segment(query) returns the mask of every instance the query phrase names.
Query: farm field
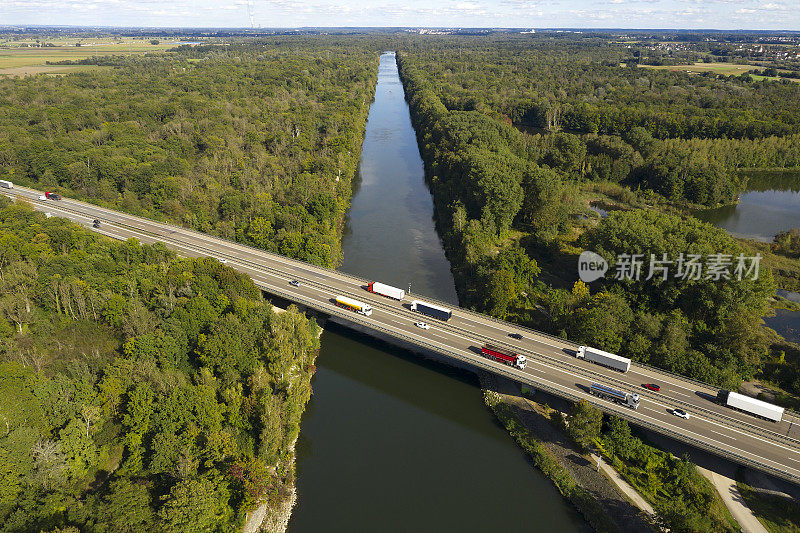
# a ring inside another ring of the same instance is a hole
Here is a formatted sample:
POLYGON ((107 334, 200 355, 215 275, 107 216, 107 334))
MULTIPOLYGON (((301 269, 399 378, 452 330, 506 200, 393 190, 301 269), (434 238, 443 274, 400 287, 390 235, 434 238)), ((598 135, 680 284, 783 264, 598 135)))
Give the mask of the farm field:
MULTIPOLYGON (((724 63, 705 63, 699 62, 692 65, 666 65, 662 66, 640 65, 640 67, 661 70, 668 70, 676 72, 695 72, 699 73, 706 72, 712 72, 723 75, 740 75, 749 71, 755 80, 760 81, 765 79, 772 80, 779 80, 784 78, 763 76, 756 74, 752 74, 752 71, 760 70, 758 66, 754 65, 748 65, 724 63)), ((800 81, 797 78, 792 81, 800 81)))
POLYGON ((91 69, 91 66, 76 66, 50 65, 46 63, 68 60, 75 61, 98 55, 135 55, 150 52, 163 51, 176 46, 175 41, 161 42, 156 45, 150 44, 149 40, 124 40, 120 42, 109 40, 100 39, 76 46, 76 40, 67 41, 63 40, 46 40, 57 46, 37 47, 35 41, 11 41, 0 42, 0 75, 11 76, 20 76, 33 75, 41 73, 62 74, 91 69), (22 46, 23 44, 34 45, 34 46, 22 46))

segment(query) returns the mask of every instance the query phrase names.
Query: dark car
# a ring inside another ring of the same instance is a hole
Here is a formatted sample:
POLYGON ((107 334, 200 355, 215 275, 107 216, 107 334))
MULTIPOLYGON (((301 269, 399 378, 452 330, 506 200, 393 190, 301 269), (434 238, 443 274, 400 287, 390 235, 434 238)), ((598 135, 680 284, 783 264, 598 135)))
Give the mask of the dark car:
POLYGON ((508 336, 515 339, 520 340, 522 340, 524 336, 518 333, 510 333, 508 336))
POLYGON ((659 392, 660 390, 660 386, 656 384, 648 383, 649 384, 644 384, 643 387, 648 389, 652 391, 659 392))
POLYGON ((93 227, 95 228, 99 228, 100 226, 100 221, 98 219, 94 219, 96 220, 93 220, 93 227))

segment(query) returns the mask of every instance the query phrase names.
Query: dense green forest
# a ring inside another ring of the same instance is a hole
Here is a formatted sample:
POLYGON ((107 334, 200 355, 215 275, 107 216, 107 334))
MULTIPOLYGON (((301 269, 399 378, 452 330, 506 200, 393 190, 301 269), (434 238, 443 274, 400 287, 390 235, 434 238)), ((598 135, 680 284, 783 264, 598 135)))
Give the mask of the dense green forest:
POLYGON ((800 168, 800 123, 794 110, 800 105, 800 83, 757 82, 737 76, 702 75, 638 68, 629 61, 630 49, 601 38, 553 41, 545 38, 504 37, 492 40, 443 38, 423 45, 417 43, 405 52, 406 73, 412 65, 453 120, 474 122, 467 129, 498 128, 475 123, 486 117, 513 124, 533 134, 520 138, 508 132, 502 133, 514 155, 538 165, 546 165, 568 179, 620 182, 628 186, 649 188, 670 199, 711 206, 733 202, 745 183, 735 169, 760 167, 800 168))
MULTIPOLYGON (((635 282, 606 278, 587 286, 577 280, 577 253, 592 249, 607 258, 613 270, 617 253, 666 255, 675 260, 679 254, 749 256, 752 251, 721 230, 692 219, 685 207, 691 204, 715 205, 735 199, 748 179, 739 169, 755 167, 789 168, 800 166, 800 137, 796 120, 787 109, 800 103, 800 86, 779 82, 754 82, 734 77, 698 76, 620 66, 627 52, 623 47, 590 39, 555 42, 549 39, 495 38, 445 38, 412 46, 400 54, 401 73, 436 206, 438 222, 462 304, 721 386, 737 388, 741 379, 755 379, 775 357, 770 348, 778 339, 761 325, 776 286, 769 268, 761 268, 759 279, 652 279, 635 282), (622 208, 602 219, 588 207, 595 200, 605 200, 622 208), (589 108, 597 122, 585 123, 576 117, 589 108), (738 122, 762 125, 744 132, 738 122)), ((783 388, 800 395, 800 378, 780 379, 783 388)), ((792 250, 791 237, 780 236, 781 246, 792 250)))
POLYGON ((133 240, 116 243, 59 218, 48 218, 24 205, 13 205, 4 197, 0 199, 0 453, 0 532, 39 532, 74 527, 87 532, 126 531, 230 531, 243 522, 245 512, 261 501, 276 503, 287 497, 294 478, 292 446, 298 435, 301 414, 310 395, 310 379, 319 342, 317 325, 292 309, 277 315, 250 279, 211 259, 178 259, 161 245, 143 246, 133 240))
POLYGON ((183 46, 174 51, 141 57, 119 56, 84 61, 114 68, 59 77, 32 76, 21 79, 0 79, 0 178, 42 189, 50 189, 136 214, 166 220, 328 267, 340 263, 340 233, 344 212, 348 207, 368 110, 377 77, 378 53, 356 40, 286 38, 263 42, 253 40, 234 45, 183 46))
POLYGON ((800 119, 795 112, 800 86, 794 83, 754 83, 738 76, 719 77, 714 74, 696 76, 686 73, 636 68, 630 47, 611 42, 607 36, 555 40, 538 36, 485 38, 443 38, 414 47, 409 51, 418 67, 434 80, 437 94, 448 109, 490 111, 507 115, 513 122, 548 129, 558 128, 572 132, 622 135, 635 126, 643 127, 656 138, 759 138, 800 132, 800 119))

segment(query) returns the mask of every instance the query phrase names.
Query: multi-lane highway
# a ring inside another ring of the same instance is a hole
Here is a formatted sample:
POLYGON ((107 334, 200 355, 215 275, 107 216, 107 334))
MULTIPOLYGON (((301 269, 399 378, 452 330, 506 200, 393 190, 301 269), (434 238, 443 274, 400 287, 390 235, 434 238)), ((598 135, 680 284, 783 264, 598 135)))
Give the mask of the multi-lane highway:
MULTIPOLYGON (((101 221, 100 227, 92 230, 116 239, 135 238, 144 243, 161 242, 181 255, 215 257, 249 276, 265 291, 380 333, 385 337, 394 338, 507 377, 573 400, 583 399, 642 426, 795 482, 800 482, 800 432, 793 414, 786 415, 781 423, 773 423, 723 407, 714 402, 717 392, 715 388, 655 369, 635 364, 624 374, 574 358, 576 344, 444 304, 453 310, 453 317, 446 323, 423 317, 410 310, 411 296, 401 303, 365 291, 366 280, 304 263, 183 228, 160 223, 69 199, 57 201, 40 199, 41 192, 17 186, 13 189, 0 189, 6 196, 27 201, 38 210, 65 217, 90 229, 95 218, 101 221), (587 394, 590 383, 600 383, 640 395, 640 407, 636 411, 587 394), (487 342, 508 347, 526 356, 529 364, 523 371, 483 358, 479 348, 487 342), (373 305, 372 316, 365 316, 334 306, 333 299, 340 294, 373 305), (672 414, 674 407, 691 413, 687 421, 672 414), (660 384, 660 393, 641 387, 646 383, 660 384), (423 319, 432 327, 424 331, 413 324, 423 319), (523 336, 519 340, 509 337, 512 332, 523 336), (299 280, 299 287, 289 285, 290 280, 299 280)), ((420 295, 413 295, 415 299, 433 301, 420 295)))

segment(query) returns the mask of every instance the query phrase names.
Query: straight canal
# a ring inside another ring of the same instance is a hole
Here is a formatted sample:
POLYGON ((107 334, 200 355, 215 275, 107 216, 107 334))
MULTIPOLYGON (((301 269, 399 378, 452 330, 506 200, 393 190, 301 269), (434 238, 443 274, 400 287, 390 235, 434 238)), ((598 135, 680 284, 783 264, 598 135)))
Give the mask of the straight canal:
MULTIPOLYGON (((298 502, 289 525, 289 532, 419 531, 587 531, 585 523, 549 482, 532 466, 484 405, 475 375, 430 361, 348 331, 324 331, 313 385, 314 393, 304 416, 298 446, 298 502)), ((456 295, 449 267, 434 227, 432 200, 424 182, 424 172, 393 52, 382 54, 375 100, 371 107, 362 150, 359 188, 353 200, 343 242, 344 260, 342 270, 404 288, 411 282, 413 292, 456 303, 456 295)))

